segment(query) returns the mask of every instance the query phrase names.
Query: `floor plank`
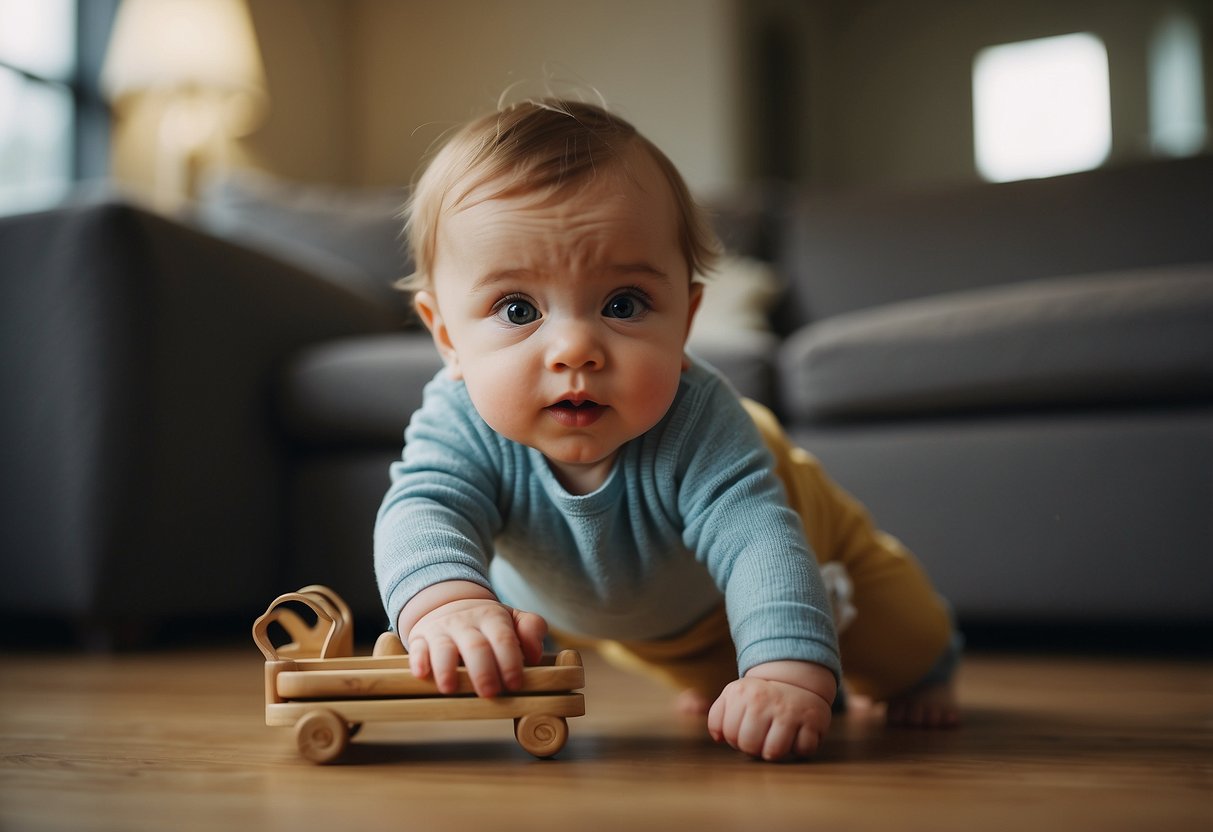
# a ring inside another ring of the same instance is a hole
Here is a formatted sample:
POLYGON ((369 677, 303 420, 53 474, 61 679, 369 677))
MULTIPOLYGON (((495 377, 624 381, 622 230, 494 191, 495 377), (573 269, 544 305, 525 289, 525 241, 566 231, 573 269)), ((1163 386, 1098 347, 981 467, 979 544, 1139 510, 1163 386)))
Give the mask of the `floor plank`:
POLYGON ((0 830, 301 830, 306 829, 513 830, 848 830, 1209 830, 1213 828, 1213 663, 1199 660, 1157 660, 980 654, 968 658, 960 680, 967 722, 957 731, 886 730, 876 709, 858 709, 837 720, 821 753, 808 764, 772 765, 753 761, 708 739, 702 725, 674 718, 667 692, 613 670, 587 654, 586 716, 570 720, 570 742, 554 761, 534 760, 515 743, 509 721, 366 725, 338 766, 316 767, 296 755, 291 730, 264 725, 261 655, 252 648, 109 656, 0 653, 0 830))

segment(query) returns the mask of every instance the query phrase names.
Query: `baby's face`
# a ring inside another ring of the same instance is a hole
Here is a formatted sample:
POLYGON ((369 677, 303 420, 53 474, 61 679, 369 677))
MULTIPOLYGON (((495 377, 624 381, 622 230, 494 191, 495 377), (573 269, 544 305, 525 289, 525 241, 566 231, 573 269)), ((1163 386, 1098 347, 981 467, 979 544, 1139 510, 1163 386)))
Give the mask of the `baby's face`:
POLYGON ((680 245, 676 210, 671 190, 654 162, 640 152, 631 155, 631 172, 600 171, 594 183, 570 196, 543 201, 532 195, 477 201, 474 193, 467 207, 441 217, 431 291, 418 293, 417 305, 454 377, 463 379, 479 415, 499 434, 539 450, 568 489, 584 494, 604 482, 620 446, 655 426, 672 404, 684 364, 684 348, 698 296, 680 245))

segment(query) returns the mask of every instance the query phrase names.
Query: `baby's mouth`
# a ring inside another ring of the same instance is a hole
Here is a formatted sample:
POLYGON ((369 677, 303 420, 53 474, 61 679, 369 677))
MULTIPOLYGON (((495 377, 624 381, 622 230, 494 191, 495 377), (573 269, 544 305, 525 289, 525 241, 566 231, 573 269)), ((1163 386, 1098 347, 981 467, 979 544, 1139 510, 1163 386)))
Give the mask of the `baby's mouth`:
POLYGON ((546 408, 550 415, 561 425, 567 427, 586 427, 597 421, 606 410, 605 406, 591 400, 576 401, 569 399, 564 399, 546 408))

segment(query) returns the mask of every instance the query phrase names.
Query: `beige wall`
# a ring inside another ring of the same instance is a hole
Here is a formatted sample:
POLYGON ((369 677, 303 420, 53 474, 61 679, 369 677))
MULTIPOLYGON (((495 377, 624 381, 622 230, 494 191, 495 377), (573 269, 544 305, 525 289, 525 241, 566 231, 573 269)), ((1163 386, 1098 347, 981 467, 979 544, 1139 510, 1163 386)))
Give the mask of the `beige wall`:
MULTIPOLYGON (((1147 46, 1153 27, 1170 7, 1187 6, 1208 25, 1213 3, 1208 0, 936 0, 921 3, 896 0, 811 0, 816 12, 803 34, 804 49, 813 56, 809 69, 812 125, 801 148, 809 181, 825 186, 908 185, 977 178, 973 147, 971 72, 974 56, 986 46, 1060 34, 1094 32, 1108 48, 1113 124, 1112 162, 1149 157, 1147 46)), ((1206 77, 1213 57, 1206 50, 1206 77)))
MULTIPOLYGON (((758 177, 777 175, 823 187, 901 186, 976 179, 972 142, 971 64, 976 53, 987 45, 1075 31, 1093 31, 1108 45, 1113 91, 1114 161, 1148 157, 1146 46, 1152 26, 1169 7, 1182 3, 1213 27, 1212 0, 759 0, 248 0, 264 56, 272 103, 269 119, 257 133, 239 143, 229 158, 294 179, 352 185, 398 185, 411 179, 428 147, 449 127, 494 106, 501 93, 516 82, 515 96, 543 94, 548 83, 556 92, 592 95, 594 89, 668 152, 697 191, 709 194, 758 177), (784 48, 781 60, 772 61, 772 44, 784 48)), ((129 182, 143 178, 152 155, 149 124, 119 124, 115 142, 116 171, 129 182)), ((1213 54, 1206 49, 1206 85, 1213 90, 1213 54)))
POLYGON ((364 185, 397 184, 411 179, 428 148, 450 126, 493 107, 506 88, 518 83, 513 95, 541 95, 547 86, 560 93, 593 96, 595 90, 664 149, 698 190, 734 185, 740 174, 737 54, 731 0, 335 0, 249 0, 265 58, 274 110, 263 129, 243 143, 255 164, 289 177, 364 185))
POLYGON ((556 92, 593 96, 593 89, 669 154, 695 188, 711 188, 734 183, 739 177, 737 68, 730 0, 410 0, 406 2, 358 0, 354 27, 358 141, 354 177, 363 184, 407 180, 428 148, 449 126, 492 108, 506 88, 516 83, 515 95, 542 95, 547 81, 556 92))
POLYGON ((267 122, 252 136, 241 143, 253 164, 294 179, 338 183, 351 182, 358 149, 353 141, 358 115, 350 89, 356 85, 350 56, 355 49, 348 5, 344 0, 248 0, 266 71, 271 107, 267 122))

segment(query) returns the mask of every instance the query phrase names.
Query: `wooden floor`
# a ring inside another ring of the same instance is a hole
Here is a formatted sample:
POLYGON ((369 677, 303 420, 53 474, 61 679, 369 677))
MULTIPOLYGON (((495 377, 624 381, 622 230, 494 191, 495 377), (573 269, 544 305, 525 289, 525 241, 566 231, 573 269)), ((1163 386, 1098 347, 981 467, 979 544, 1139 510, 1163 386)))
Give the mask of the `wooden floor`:
POLYGON ((516 746, 509 722, 366 725, 339 766, 317 767, 296 756, 291 729, 264 726, 261 655, 249 647, 102 657, 21 653, 0 654, 0 830, 223 830, 574 830, 902 830, 1213 830, 1213 663, 1195 660, 1157 661, 987 654, 970 655, 960 680, 968 718, 962 730, 938 733, 886 729, 873 709, 838 718, 822 753, 809 764, 777 765, 755 762, 710 741, 701 726, 674 718, 665 692, 613 670, 587 654, 587 716, 570 720, 570 742, 555 760, 536 761, 516 746))

